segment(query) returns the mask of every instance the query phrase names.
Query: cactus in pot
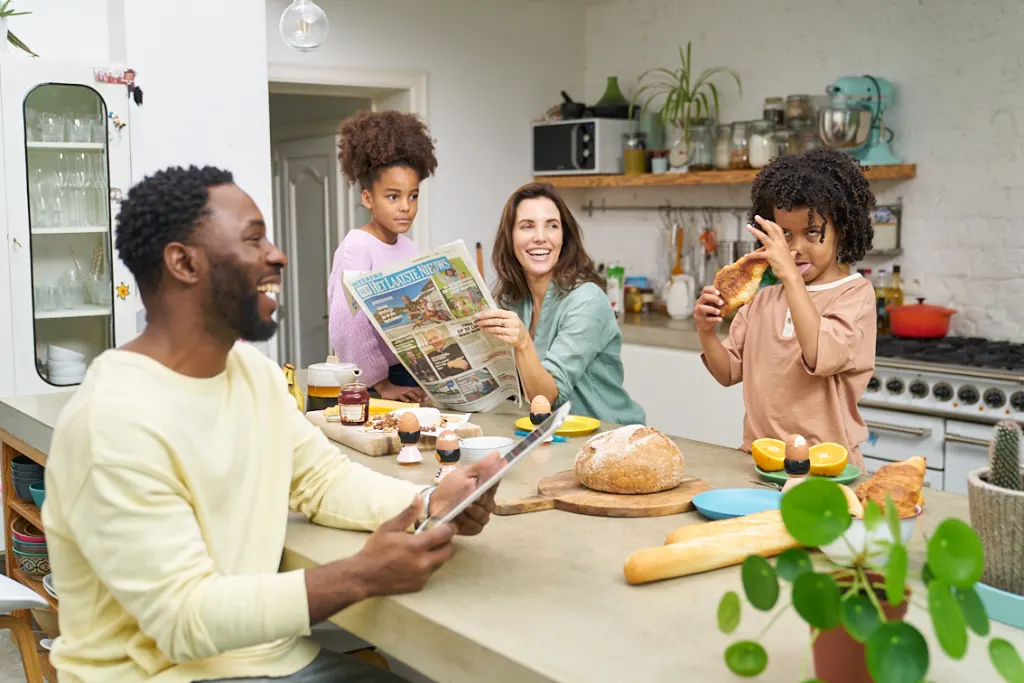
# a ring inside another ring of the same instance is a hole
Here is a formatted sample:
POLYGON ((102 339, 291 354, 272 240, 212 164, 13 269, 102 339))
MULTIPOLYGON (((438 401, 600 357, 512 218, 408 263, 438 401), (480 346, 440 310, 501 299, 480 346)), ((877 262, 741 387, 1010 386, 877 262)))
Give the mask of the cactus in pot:
POLYGON ((989 447, 989 466, 970 472, 968 479, 969 510, 972 525, 982 539, 985 557, 985 567, 982 581, 986 584, 1011 593, 1024 595, 1024 565, 1019 558, 1024 557, 1024 482, 1020 462, 1021 427, 1013 421, 1002 421, 996 425, 993 439, 989 447))

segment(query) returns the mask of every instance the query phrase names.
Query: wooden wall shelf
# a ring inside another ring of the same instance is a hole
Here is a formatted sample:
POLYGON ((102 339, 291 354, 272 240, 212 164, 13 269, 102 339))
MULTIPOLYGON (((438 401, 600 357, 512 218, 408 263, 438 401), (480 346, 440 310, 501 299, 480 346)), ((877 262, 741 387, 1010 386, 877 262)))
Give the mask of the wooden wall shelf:
MULTIPOLYGON (((759 168, 749 170, 651 174, 629 175, 622 174, 602 175, 540 176, 533 178, 537 182, 546 182, 557 188, 589 189, 629 187, 655 187, 742 184, 752 182, 759 172, 759 168)), ((870 167, 865 168, 865 176, 870 180, 894 180, 915 178, 916 174, 916 164, 904 164, 870 167)))

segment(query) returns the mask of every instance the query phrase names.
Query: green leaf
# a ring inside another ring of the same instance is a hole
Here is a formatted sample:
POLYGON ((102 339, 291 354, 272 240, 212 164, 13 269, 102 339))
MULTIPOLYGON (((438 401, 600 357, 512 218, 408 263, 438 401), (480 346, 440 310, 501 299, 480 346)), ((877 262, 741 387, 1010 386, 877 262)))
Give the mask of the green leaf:
POLYGON ((869 500, 865 506, 864 521, 866 528, 870 531, 877 527, 878 524, 882 521, 883 517, 881 509, 874 500, 869 500))
POLYGON ((984 566, 984 555, 982 543, 978 535, 967 523, 955 518, 947 518, 940 523, 928 543, 927 552, 927 562, 936 578, 959 588, 970 588, 982 578, 984 566))
POLYGON ((949 584, 941 580, 935 580, 928 586, 928 606, 936 636, 943 650, 951 657, 955 659, 961 659, 967 651, 967 631, 965 621, 957 600, 953 595, 949 584))
POLYGON ((801 548, 791 548, 784 551, 778 557, 776 561, 776 570, 779 576, 787 581, 792 582, 800 575, 813 570, 813 565, 807 551, 801 548))
MULTIPOLYGON (((841 593, 839 587, 831 576, 823 573, 809 572, 801 575, 794 581, 792 595, 793 605, 797 612, 810 626, 823 630, 830 630, 840 624, 840 605, 841 593)), ((800 488, 811 482, 805 482, 800 488)))
POLYGON ((893 541, 899 542, 902 537, 900 529, 900 519, 899 514, 892 499, 890 494, 886 492, 885 509, 885 515, 893 541))
POLYGON ((845 496, 839 486, 833 482, 822 478, 810 478, 799 486, 790 489, 782 498, 780 504, 781 515, 787 530, 803 546, 816 547, 830 543, 841 536, 850 527, 851 519, 845 496))
POLYGON ((764 648, 758 643, 751 641, 739 641, 729 646, 725 653, 725 660, 728 667, 735 674, 745 677, 755 677, 764 671, 767 665, 768 657, 764 648))
POLYGON ((779 596, 779 588, 778 579, 773 568, 767 560, 757 555, 750 555, 744 560, 741 570, 742 582, 747 598, 754 607, 762 611, 768 611, 774 606, 779 596))
POLYGON ((1014 647, 1010 642, 1000 638, 993 638, 989 643, 988 649, 990 658, 994 667, 1003 678, 1010 683, 1024 683, 1024 663, 1014 647))
POLYGON ((922 569, 921 578, 926 588, 928 584, 935 579, 935 576, 927 562, 924 562, 922 569))
POLYGON ((734 591, 728 591, 721 599, 718 607, 717 616, 718 628, 724 633, 731 633, 739 626, 741 611, 741 605, 739 595, 734 591))
POLYGON ((864 643, 875 629, 882 623, 876 607, 867 595, 861 593, 857 593, 842 601, 840 613, 842 624, 851 637, 859 642, 864 643))
POLYGON ((968 627, 978 635, 983 637, 988 635, 990 628, 989 620, 983 604, 974 588, 962 588, 954 587, 953 590, 968 627))
POLYGON ((926 641, 917 629, 905 622, 899 621, 885 622, 873 632, 865 645, 865 658, 869 672, 873 679, 879 683, 917 683, 921 681, 928 669, 929 657, 926 641))
POLYGON ((902 605, 905 595, 905 589, 908 566, 908 556, 906 547, 898 543, 891 546, 886 572, 885 588, 887 601, 894 606, 902 605))

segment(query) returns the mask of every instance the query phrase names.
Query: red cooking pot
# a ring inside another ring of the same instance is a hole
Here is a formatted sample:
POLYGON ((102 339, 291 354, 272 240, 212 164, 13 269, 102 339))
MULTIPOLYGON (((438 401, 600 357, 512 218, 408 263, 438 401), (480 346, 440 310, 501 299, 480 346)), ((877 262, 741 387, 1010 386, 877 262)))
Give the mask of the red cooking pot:
POLYGON ((950 317, 958 311, 935 305, 925 304, 923 298, 918 298, 918 303, 914 304, 898 306, 889 305, 885 309, 889 314, 890 329, 893 335, 899 337, 928 339, 943 338, 948 334, 950 317))

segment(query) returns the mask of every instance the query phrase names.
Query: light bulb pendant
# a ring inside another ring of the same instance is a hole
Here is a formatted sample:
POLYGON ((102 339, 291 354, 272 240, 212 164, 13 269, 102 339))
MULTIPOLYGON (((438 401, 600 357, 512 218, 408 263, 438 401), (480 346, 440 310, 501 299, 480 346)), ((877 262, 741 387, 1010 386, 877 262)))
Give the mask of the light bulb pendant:
POLYGON ((293 0, 290 6, 282 13, 279 25, 279 29, 282 39, 291 47, 300 51, 308 52, 316 49, 326 41, 329 28, 329 21, 325 12, 311 0, 293 0))

